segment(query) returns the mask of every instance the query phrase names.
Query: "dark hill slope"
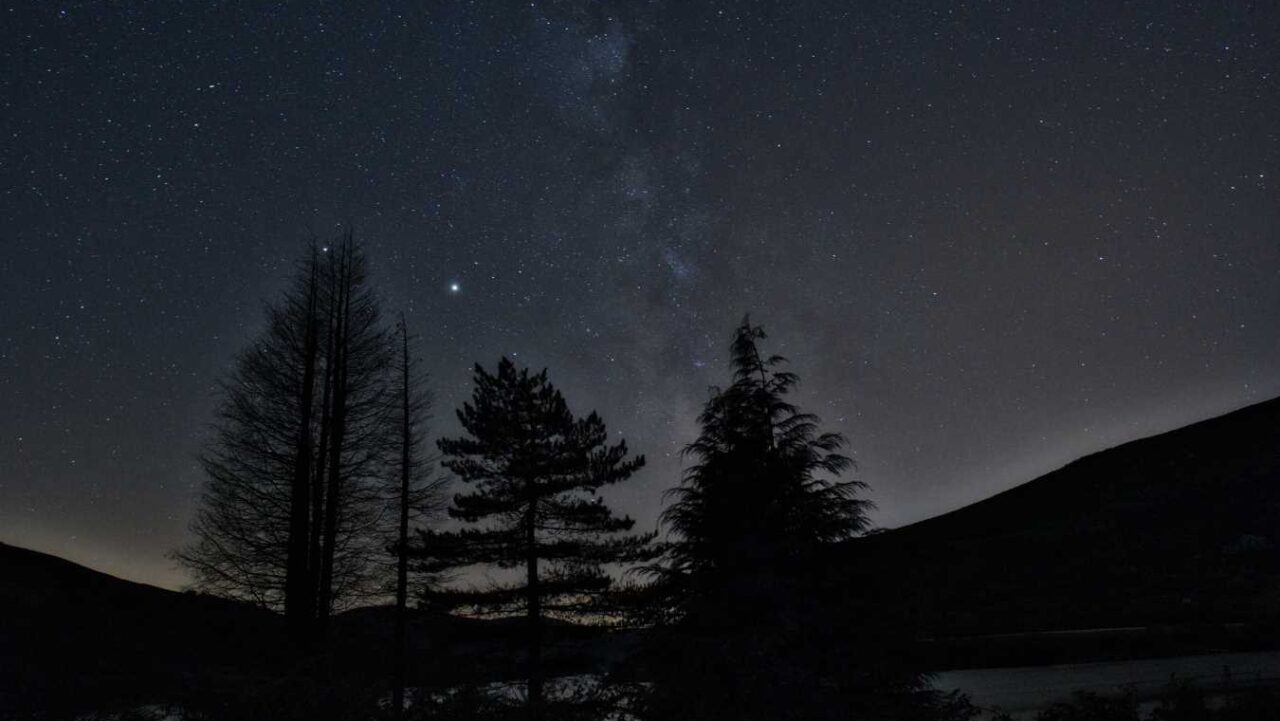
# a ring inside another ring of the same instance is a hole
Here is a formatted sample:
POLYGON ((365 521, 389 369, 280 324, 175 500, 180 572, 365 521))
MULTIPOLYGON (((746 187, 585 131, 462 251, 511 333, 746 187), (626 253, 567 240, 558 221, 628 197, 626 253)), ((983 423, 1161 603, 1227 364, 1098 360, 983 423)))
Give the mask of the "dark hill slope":
MULTIPOLYGON (((389 672, 393 609, 385 606, 357 608, 334 617, 331 640, 324 652, 299 656, 291 652, 281 615, 250 605, 195 593, 180 593, 119 579, 54 556, 0 543, 0 721, 9 718, 73 718, 82 713, 164 702, 190 703, 231 716, 307 694, 318 695, 317 708, 325 707, 324 693, 338 704, 384 684, 389 672)), ((480 620, 453 617, 443 613, 413 611, 410 620, 410 643, 415 661, 414 673, 429 685, 481 681, 517 676, 525 643, 523 619, 480 620)), ((572 673, 614 662, 628 639, 603 635, 598 629, 554 622, 546 630, 550 645, 545 659, 553 670, 572 673)))
POLYGON ((1280 604, 1280 403, 1277 399, 1087 456, 1045 476, 957 511, 846 544, 838 560, 864 595, 869 588, 880 602, 900 606, 927 635, 958 635, 1104 627, 1271 622, 1280 604))
POLYGON ((202 595, 179 593, 119 579, 49 555, 0 543, 0 708, 34 700, 46 708, 60 703, 72 708, 82 699, 129 699, 146 696, 151 689, 180 687, 194 678, 229 669, 255 668, 280 658, 283 638, 277 615, 244 604, 202 595))

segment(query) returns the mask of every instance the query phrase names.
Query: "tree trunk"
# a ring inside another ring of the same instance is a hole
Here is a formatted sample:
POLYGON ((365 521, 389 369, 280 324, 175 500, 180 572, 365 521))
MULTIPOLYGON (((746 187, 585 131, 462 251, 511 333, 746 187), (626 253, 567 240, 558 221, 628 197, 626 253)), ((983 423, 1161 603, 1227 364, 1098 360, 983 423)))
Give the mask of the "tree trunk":
POLYGON ((531 721, 538 721, 543 703, 543 684, 541 654, 541 598, 538 586, 538 561, 536 539, 536 501, 531 491, 526 521, 527 567, 527 589, 528 655, 527 659, 528 691, 528 716, 531 721))
POLYGON ((334 568, 340 511, 342 475, 341 465, 345 426, 347 382, 347 357, 349 341, 350 281, 348 273, 348 246, 344 242, 339 272, 337 321, 335 325, 333 395, 327 483, 319 594, 317 608, 318 632, 321 639, 327 635, 329 617, 332 610, 334 568))
POLYGON ((311 591, 309 560, 309 548, 313 444, 312 423, 317 356, 316 322, 317 298, 317 259, 313 247, 310 262, 310 276, 307 288, 306 326, 303 344, 303 368, 299 420, 299 434, 290 493, 290 511, 287 547, 285 593, 285 615, 295 640, 300 641, 306 638, 314 604, 311 591))
POLYGON ((312 495, 310 546, 310 603, 309 616, 313 621, 319 617, 318 599, 320 595, 323 551, 323 540, 326 472, 332 422, 331 411, 336 329, 335 324, 336 317, 335 308, 336 279, 331 261, 328 265, 328 285, 330 301, 327 305, 325 367, 321 405, 321 415, 318 446, 312 480, 312 495))
POLYGON ((401 319, 401 330, 403 345, 401 387, 402 417, 400 498, 397 552, 397 575, 395 628, 396 648, 392 701, 397 718, 404 718, 404 703, 407 668, 407 553, 411 468, 411 438, 410 361, 407 328, 402 314, 401 319))

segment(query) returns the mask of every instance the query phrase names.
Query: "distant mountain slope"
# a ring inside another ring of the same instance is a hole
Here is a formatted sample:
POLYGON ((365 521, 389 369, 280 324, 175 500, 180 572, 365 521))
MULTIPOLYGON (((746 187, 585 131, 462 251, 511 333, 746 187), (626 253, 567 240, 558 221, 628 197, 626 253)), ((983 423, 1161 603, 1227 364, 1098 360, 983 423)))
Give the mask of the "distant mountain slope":
POLYGON ((1280 604, 1280 398, 1091 455, 1023 485, 942 516, 845 544, 834 562, 849 570, 852 582, 884 603, 899 604, 927 634, 950 635, 1122 626, 1273 621, 1280 604))
POLYGON ((194 675, 207 674, 219 668, 252 668, 277 658, 282 649, 280 624, 275 614, 243 604, 202 595, 179 593, 116 578, 56 557, 0 543, 0 706, 15 705, 22 699, 39 699, 42 704, 61 703, 74 705, 81 698, 129 698, 155 688, 177 685, 194 675))
MULTIPOLYGON (((290 653, 282 616, 250 605, 195 593, 180 593, 119 579, 54 556, 0 543, 0 721, 15 709, 69 718, 85 712, 184 698, 215 699, 228 693, 269 695, 299 678, 360 680, 361 688, 387 679, 394 610, 387 606, 358 608, 334 616, 329 652, 302 660, 290 653)), ((413 611, 410 620, 410 642, 417 672, 431 684, 517 676, 525 646, 523 619, 477 620, 413 611)), ((632 640, 603 634, 598 629, 553 622, 545 629, 551 646, 545 660, 553 671, 574 673, 612 663, 632 640)))

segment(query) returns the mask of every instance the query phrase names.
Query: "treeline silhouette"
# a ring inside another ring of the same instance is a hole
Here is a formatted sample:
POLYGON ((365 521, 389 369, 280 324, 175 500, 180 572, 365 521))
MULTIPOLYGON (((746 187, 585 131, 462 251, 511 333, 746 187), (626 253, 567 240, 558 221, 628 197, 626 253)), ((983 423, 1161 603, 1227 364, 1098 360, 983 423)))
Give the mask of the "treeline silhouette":
POLYGON ((297 658, 332 658, 328 619, 339 610, 392 596, 398 610, 378 712, 398 718, 459 717, 692 719, 963 718, 968 711, 960 698, 937 695, 896 646, 910 632, 888 614, 862 606, 828 581, 818 560, 823 549, 867 530, 865 485, 845 478, 853 461, 840 453, 846 442, 787 400, 799 379, 763 348, 766 333, 747 319, 731 335, 729 385, 712 388, 686 452, 692 464, 667 497, 665 539, 630 532, 635 523, 606 505, 600 490, 626 481, 645 463, 622 442, 612 443, 600 415, 577 416, 549 377, 501 358, 494 371, 475 365, 472 399, 456 411, 464 435, 435 442, 445 474, 434 474, 424 438, 431 397, 404 320, 389 328, 362 249, 349 230, 327 246, 312 242, 284 296, 269 307, 266 331, 240 354, 225 381, 212 440, 201 458, 208 478, 191 545, 176 553, 201 591, 242 599, 284 613, 297 658), (455 676, 445 685, 425 677, 406 640, 409 596, 423 609, 483 618, 521 617, 518 685, 504 692, 455 676), (549 626, 562 624, 631 630, 631 648, 586 678, 551 678, 545 658, 549 626), (467 488, 445 501, 446 479, 467 488))
MULTIPOLYGON (((349 234, 305 248, 288 288, 266 308, 266 324, 221 380, 221 400, 204 453, 205 491, 189 545, 174 553, 196 581, 186 594, 131 583, 35 552, 0 546, 0 718, 122 718, 372 720, 487 718, 614 720, 828 718, 939 721, 1002 717, 960 695, 933 691, 923 668, 1031 665, 1140 654, 1274 648, 1274 553, 1266 540, 1274 520, 1279 399, 1093 456, 972 507, 886 534, 869 533, 867 488, 853 478, 843 439, 790 401, 798 380, 749 318, 729 333, 727 384, 710 389, 685 452, 687 471, 664 496, 663 534, 639 533, 601 497, 606 487, 627 482, 644 464, 594 413, 578 416, 548 374, 504 360, 477 367, 456 437, 430 439, 431 392, 419 339, 384 309, 357 240, 349 234), (1037 622, 1068 602, 1088 606, 1066 620, 1239 619, 1227 629, 1182 626, 1064 644, 1056 634, 1000 636, 1004 630, 1093 628, 1037 622), (1189 602, 1222 578, 1241 581, 1214 591, 1252 615, 1204 614, 1189 602), (1177 613, 1142 596, 1154 575, 1177 613)), ((1274 688, 1242 678, 1204 690, 1175 685, 1155 703, 1132 694, 1082 695, 1039 712, 1039 721, 1238 720, 1280 717, 1274 688)))
MULTIPOLYGON (((0 658, 0 668, 15 666, 32 690, 0 695, 0 719, 7 698, 20 718, 667 720, 883 719, 965 721, 998 713, 933 689, 923 668, 937 668, 921 638, 921 595, 934 593, 953 549, 936 549, 934 566, 913 575, 898 568, 926 558, 914 544, 875 563, 849 549, 886 540, 869 534, 867 486, 852 477, 845 439, 790 401, 798 381, 749 317, 729 334, 727 383, 710 389, 685 452, 688 468, 664 495, 663 534, 634 532, 634 522, 605 503, 602 492, 633 477, 646 461, 610 435, 602 416, 576 414, 547 371, 524 368, 507 358, 474 369, 471 398, 458 409, 459 435, 430 440, 432 397, 421 345, 401 313, 392 323, 352 232, 326 243, 311 242, 284 293, 267 307, 264 331, 238 355, 223 382, 211 436, 200 457, 207 477, 190 544, 174 554, 193 576, 192 596, 180 604, 158 589, 122 587, 93 578, 111 617, 133 614, 125 628, 147 629, 142 639, 104 633, 64 616, 83 605, 41 602, 60 637, 95 635, 127 651, 110 655, 101 643, 76 646, 153 674, 149 682, 80 658, 86 681, 49 679, 60 652, 31 640, 20 648, 39 649, 40 660, 0 658), (208 628, 162 632, 217 620, 208 628), (163 616, 160 626, 132 616, 163 616), (930 580, 910 589, 902 578, 930 580)), ((1263 690, 1223 702, 1180 687, 1152 711, 1131 697, 1081 697, 1043 711, 1044 721, 1275 718, 1276 697, 1263 690)))

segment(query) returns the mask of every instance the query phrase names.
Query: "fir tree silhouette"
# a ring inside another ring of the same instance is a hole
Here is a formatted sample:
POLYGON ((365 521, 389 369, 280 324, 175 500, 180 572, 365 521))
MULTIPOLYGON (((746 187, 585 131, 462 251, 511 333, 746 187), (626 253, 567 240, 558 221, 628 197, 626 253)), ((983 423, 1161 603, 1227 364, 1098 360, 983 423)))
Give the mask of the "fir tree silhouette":
POLYGON ((680 485, 671 491, 663 519, 672 533, 661 562, 646 568, 655 580, 651 610, 659 625, 641 662, 649 684, 636 706, 641 717, 655 719, 848 719, 851 713, 886 714, 891 718, 925 718, 934 705, 919 673, 878 670, 888 647, 864 655, 868 639, 882 634, 861 623, 852 607, 841 607, 847 595, 828 580, 822 560, 830 546, 866 531, 870 502, 860 496, 864 483, 840 478, 854 466, 852 460, 840 452, 847 442, 840 434, 820 431, 820 419, 799 409, 787 399, 799 380, 795 374, 781 369, 786 359, 761 353, 764 331, 745 318, 730 344, 731 385, 713 389, 699 418, 700 434, 684 451, 692 461, 680 485))

